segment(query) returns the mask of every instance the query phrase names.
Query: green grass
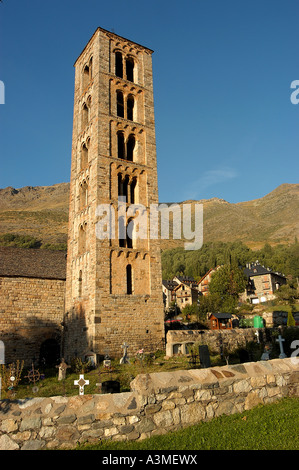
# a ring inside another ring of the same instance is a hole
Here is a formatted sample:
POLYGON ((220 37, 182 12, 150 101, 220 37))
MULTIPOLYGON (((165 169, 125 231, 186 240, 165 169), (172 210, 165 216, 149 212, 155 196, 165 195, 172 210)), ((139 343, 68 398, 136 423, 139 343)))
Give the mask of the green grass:
POLYGON ((77 446, 76 450, 299 450, 299 398, 285 398, 278 402, 257 407, 245 412, 228 416, 224 415, 207 422, 203 422, 194 426, 160 436, 156 436, 140 441, 127 441, 123 442, 103 441, 96 445, 77 446))

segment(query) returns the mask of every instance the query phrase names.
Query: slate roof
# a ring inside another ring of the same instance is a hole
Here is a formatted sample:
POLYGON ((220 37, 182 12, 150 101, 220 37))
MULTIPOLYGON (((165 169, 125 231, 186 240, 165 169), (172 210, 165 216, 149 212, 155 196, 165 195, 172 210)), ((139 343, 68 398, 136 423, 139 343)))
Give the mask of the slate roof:
POLYGON ((66 252, 40 249, 29 249, 10 247, 0 247, 0 277, 22 277, 65 280, 66 278, 66 252))
POLYGON ((162 283, 166 289, 167 288, 168 290, 172 290, 179 285, 178 284, 176 281, 168 280, 163 280, 162 283))
POLYGON ((282 274, 277 272, 272 271, 270 268, 267 268, 257 262, 246 266, 243 271, 247 278, 254 276, 256 276, 268 274, 274 274, 281 277, 285 278, 286 277, 282 274))

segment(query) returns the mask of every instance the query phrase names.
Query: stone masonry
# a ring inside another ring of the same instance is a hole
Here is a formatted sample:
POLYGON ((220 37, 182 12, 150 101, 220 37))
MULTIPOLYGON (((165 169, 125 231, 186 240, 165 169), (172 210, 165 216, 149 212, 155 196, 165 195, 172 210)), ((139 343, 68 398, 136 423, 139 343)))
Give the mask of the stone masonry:
POLYGON ((75 63, 75 82, 69 224, 66 291, 65 340, 65 357, 70 358, 76 354, 83 355, 89 349, 100 355, 109 354, 113 356, 121 355, 121 344, 126 341, 133 352, 143 347, 149 351, 163 347, 164 327, 160 249, 158 240, 118 237, 122 227, 126 230, 129 223, 137 230, 136 214, 128 212, 132 203, 145 207, 145 219, 149 219, 150 204, 158 204, 157 169, 156 157, 152 65, 152 50, 102 29, 98 28, 75 63), (115 232, 108 237, 99 237, 96 231, 105 214, 100 211, 104 206, 115 213, 115 232), (125 198, 122 219, 118 210, 120 197, 125 198), (77 322, 84 326, 76 327, 77 322))
POLYGON ((72 449, 79 443, 95 443, 101 440, 139 440, 182 428, 226 414, 240 413, 261 404, 272 403, 282 398, 299 396, 299 368, 298 359, 288 358, 201 369, 138 375, 131 384, 131 392, 116 394, 42 398, 13 401, 6 400, 0 401, 0 450, 72 449))

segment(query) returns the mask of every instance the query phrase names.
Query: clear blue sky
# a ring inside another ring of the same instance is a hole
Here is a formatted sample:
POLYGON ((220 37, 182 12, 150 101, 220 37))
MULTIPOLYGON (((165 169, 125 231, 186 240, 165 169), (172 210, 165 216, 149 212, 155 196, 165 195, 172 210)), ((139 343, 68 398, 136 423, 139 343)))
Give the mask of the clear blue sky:
POLYGON ((293 105, 290 100, 292 80, 299 80, 299 0, 156 0, 132 2, 121 0, 106 1, 96 0, 4 0, 0 5, 0 78, 5 84, 5 104, 0 106, 0 128, 1 148, 0 187, 44 186, 69 181, 70 173, 74 77, 74 62, 98 26, 105 28, 154 50, 153 62, 159 193, 161 203, 215 197, 223 198, 230 202, 238 202, 262 197, 283 183, 298 183, 299 165, 299 105, 293 105))

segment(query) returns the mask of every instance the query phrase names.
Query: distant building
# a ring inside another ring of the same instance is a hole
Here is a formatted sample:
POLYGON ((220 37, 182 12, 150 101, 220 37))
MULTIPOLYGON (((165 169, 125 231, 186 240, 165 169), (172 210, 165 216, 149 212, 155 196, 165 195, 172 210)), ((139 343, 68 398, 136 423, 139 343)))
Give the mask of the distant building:
POLYGON ((197 303, 198 297, 198 293, 197 284, 195 283, 189 283, 181 282, 174 290, 176 298, 176 304, 178 308, 182 309, 186 306, 188 305, 192 305, 193 303, 197 303))
POLYGON ((198 289, 201 294, 206 296, 209 292, 209 284, 211 280, 212 275, 222 266, 216 266, 218 267, 212 268, 198 281, 198 289))
POLYGON ((171 305, 172 302, 175 302, 176 296, 176 294, 174 290, 179 284, 175 281, 171 280, 163 280, 162 283, 163 300, 165 309, 169 309, 171 305))
POLYGON ((248 280, 248 284, 245 292, 241 295, 240 300, 245 301, 249 300, 252 304, 256 304, 264 302, 271 300, 275 298, 275 291, 279 289, 282 285, 286 284, 287 280, 285 275, 278 272, 273 272, 270 268, 262 266, 258 261, 251 264, 247 264, 243 271, 246 276, 248 280))

